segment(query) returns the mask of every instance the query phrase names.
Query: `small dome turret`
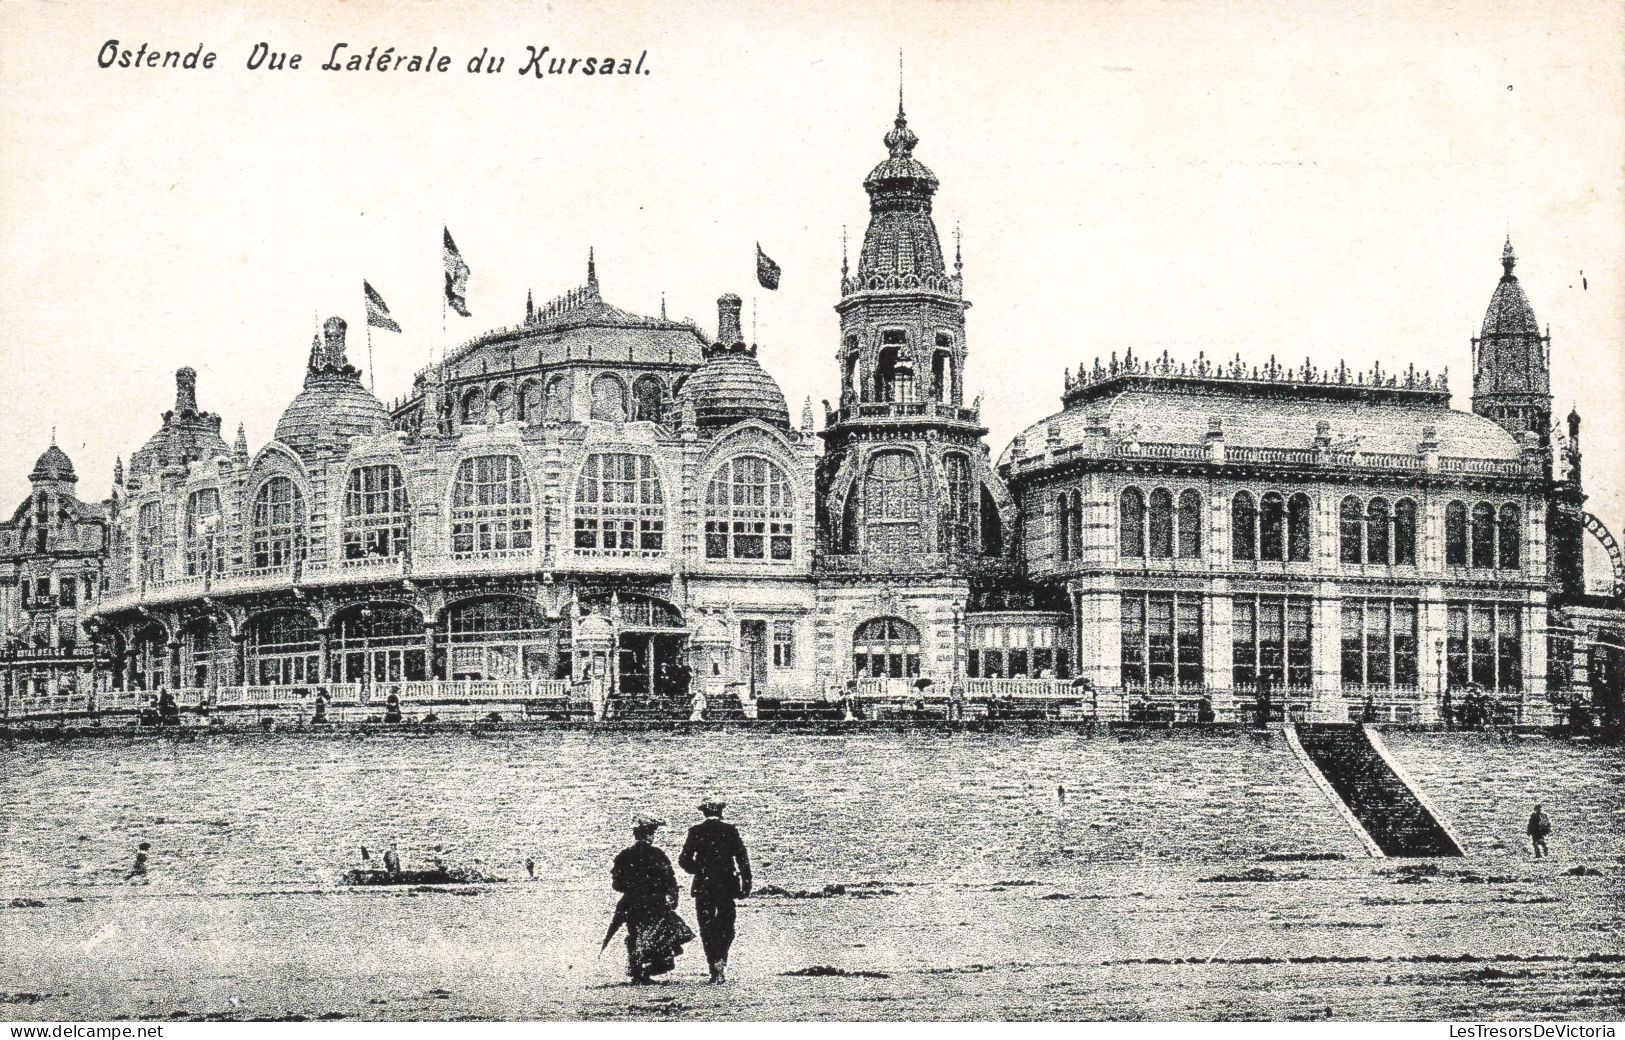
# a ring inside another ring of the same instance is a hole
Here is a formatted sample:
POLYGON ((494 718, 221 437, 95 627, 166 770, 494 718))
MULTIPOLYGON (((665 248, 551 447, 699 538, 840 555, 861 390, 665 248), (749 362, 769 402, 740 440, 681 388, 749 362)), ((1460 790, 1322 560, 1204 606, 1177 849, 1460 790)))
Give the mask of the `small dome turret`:
POLYGON ((325 443, 340 448, 355 436, 373 436, 385 431, 390 427, 388 411, 380 401, 362 385, 359 371, 347 361, 345 348, 346 324, 342 318, 330 317, 324 324, 321 339, 313 340, 303 389, 288 406, 276 425, 274 437, 302 456, 314 455, 325 443))
POLYGON ((755 347, 744 342, 739 323, 741 299, 729 292, 718 299, 718 341, 705 351, 705 361, 684 383, 680 397, 692 404, 696 423, 700 428, 720 428, 749 419, 760 419, 788 431, 790 424, 787 404, 778 383, 758 364, 755 347))
POLYGON ((53 441, 49 447, 38 458, 29 476, 30 482, 53 481, 76 482, 77 478, 71 460, 53 441))

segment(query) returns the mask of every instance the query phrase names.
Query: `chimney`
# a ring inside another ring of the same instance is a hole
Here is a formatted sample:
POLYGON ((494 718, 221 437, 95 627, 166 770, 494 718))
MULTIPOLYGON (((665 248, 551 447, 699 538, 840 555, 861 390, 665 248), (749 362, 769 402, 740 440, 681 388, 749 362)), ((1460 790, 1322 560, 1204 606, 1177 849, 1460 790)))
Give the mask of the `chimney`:
POLYGON ((341 368, 347 363, 345 352, 346 323, 341 317, 333 316, 324 321, 323 332, 325 347, 325 364, 334 368, 341 368))
POLYGON ((176 372, 176 393, 175 412, 178 417, 191 413, 195 415, 197 411, 196 384, 196 371, 190 367, 183 367, 176 372))
POLYGON ((726 293, 718 298, 718 329, 717 342, 726 347, 730 347, 743 342, 740 320, 741 316, 742 302, 738 294, 726 293))

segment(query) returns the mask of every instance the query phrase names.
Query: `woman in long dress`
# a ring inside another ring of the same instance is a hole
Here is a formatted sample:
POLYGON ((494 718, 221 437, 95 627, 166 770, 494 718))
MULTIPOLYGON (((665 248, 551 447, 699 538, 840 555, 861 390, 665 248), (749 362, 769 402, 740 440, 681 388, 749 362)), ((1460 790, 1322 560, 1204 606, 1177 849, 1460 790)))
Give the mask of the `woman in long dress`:
POLYGON ((665 853, 653 844, 653 836, 664 821, 639 816, 633 827, 634 843, 616 856, 612 870, 612 887, 622 895, 616 909, 616 922, 624 922, 627 932, 628 971, 633 983, 646 983, 654 977, 672 971, 684 945, 694 939, 694 934, 675 913, 679 890, 671 862, 665 853))

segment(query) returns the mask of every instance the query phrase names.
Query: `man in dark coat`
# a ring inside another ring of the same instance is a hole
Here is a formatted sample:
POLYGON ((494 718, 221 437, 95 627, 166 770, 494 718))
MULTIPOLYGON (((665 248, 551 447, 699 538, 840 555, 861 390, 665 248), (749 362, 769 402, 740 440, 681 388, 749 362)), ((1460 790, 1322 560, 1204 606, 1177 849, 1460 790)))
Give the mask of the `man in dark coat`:
POLYGON ((711 983, 723 983, 730 949, 735 937, 736 899, 748 896, 753 884, 747 851, 738 830, 721 819, 726 803, 708 798, 698 807, 706 819, 689 830, 678 864, 694 876, 692 891, 700 935, 711 971, 711 983))
POLYGON ((670 860, 653 842, 654 833, 665 822, 640 815, 633 826, 634 843, 616 856, 612 869, 612 887, 622 895, 616 909, 616 921, 625 923, 629 975, 634 983, 647 983, 655 976, 672 971, 685 939, 660 926, 677 904, 679 889, 670 860))
POLYGON ((1526 826, 1526 832, 1531 839, 1535 859, 1549 855, 1546 839, 1552 829, 1551 823, 1548 816, 1544 813, 1542 805, 1536 804, 1526 826))

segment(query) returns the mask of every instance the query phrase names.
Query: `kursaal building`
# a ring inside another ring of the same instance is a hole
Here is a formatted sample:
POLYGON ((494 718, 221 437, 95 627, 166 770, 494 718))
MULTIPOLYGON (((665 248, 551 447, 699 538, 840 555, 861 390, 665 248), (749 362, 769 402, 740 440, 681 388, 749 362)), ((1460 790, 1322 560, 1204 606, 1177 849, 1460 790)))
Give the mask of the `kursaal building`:
POLYGON ((1619 684, 1622 577, 1618 547, 1584 507, 1578 415, 1552 431, 1549 342, 1519 284, 1510 242, 1473 354, 1473 412, 1451 410, 1446 382, 1403 363, 1362 373, 1257 359, 1112 357, 1066 374, 1060 411, 1031 425, 993 461, 977 406, 965 401, 970 355, 960 258, 946 259, 931 210, 939 180, 914 155, 917 139, 900 108, 882 160, 865 178, 871 217, 855 266, 841 270, 833 393, 818 430, 810 403, 794 423, 781 391, 741 331, 739 297, 721 296, 715 330, 613 307, 589 258, 585 283, 418 374, 409 396, 386 408, 348 360, 345 321, 331 317, 310 349, 304 387, 257 452, 199 405, 191 369, 179 371, 175 404, 98 507, 74 499, 72 464, 53 446, 34 469, 34 495, 0 531, 13 694, 45 695, 88 681, 83 626, 94 634, 102 689, 181 689, 183 703, 285 702, 288 689, 335 683, 336 700, 431 699, 450 682, 510 683, 518 700, 540 689, 635 707, 671 695, 675 665, 686 662, 716 707, 934 686, 983 698, 1037 690, 1083 691, 1103 716, 1135 698, 1187 706, 1206 695, 1221 718, 1244 716, 1266 695, 1296 718, 1347 719, 1373 703, 1387 719, 1432 721, 1445 695, 1481 690, 1521 722, 1552 721, 1579 691, 1619 684), (1584 538, 1601 538, 1614 566, 1606 596, 1585 592, 1584 538))

